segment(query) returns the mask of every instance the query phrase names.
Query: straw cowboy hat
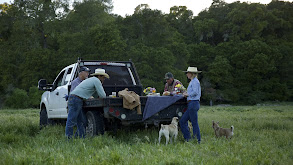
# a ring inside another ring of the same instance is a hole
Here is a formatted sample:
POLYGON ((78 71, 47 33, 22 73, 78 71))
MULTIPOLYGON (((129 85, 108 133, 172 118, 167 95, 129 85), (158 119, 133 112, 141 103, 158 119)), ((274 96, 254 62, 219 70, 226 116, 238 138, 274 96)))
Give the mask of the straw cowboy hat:
POLYGON ((188 67, 187 71, 182 71, 187 73, 189 72, 192 73, 200 73, 203 71, 199 71, 198 72, 197 67, 188 67))
POLYGON ((104 71, 106 70, 102 69, 98 68, 99 69, 95 69, 95 73, 91 74, 91 76, 95 76, 99 75, 106 76, 104 77, 109 78, 109 75, 104 71))

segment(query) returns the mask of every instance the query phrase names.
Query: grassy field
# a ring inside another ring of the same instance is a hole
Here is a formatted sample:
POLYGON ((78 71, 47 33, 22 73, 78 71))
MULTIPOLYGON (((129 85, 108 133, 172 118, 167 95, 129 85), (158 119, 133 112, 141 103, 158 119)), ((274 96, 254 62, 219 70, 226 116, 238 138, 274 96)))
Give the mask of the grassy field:
POLYGON ((110 164, 179 164, 181 165, 188 164, 279 164, 286 165, 293 164, 293 105, 282 105, 272 106, 234 106, 224 107, 214 106, 212 107, 202 106, 199 112, 199 121, 202 137, 202 144, 198 145, 195 141, 186 143, 183 139, 181 131, 177 143, 166 145, 157 145, 158 132, 158 128, 145 129, 134 131, 130 131, 120 130, 117 136, 113 137, 108 134, 92 138, 80 139, 75 139, 69 142, 65 138, 65 126, 60 125, 47 127, 39 131, 39 110, 35 109, 15 110, 0 110, 0 164, 110 164), (234 124, 234 136, 231 141, 224 138, 216 139, 212 127, 212 120, 219 121, 221 127, 227 128, 234 124))

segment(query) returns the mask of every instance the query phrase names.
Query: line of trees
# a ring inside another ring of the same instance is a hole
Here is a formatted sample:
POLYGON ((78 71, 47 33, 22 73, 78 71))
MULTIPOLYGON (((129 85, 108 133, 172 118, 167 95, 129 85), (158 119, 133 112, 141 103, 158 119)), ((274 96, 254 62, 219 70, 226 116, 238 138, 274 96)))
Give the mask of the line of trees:
POLYGON ((45 78, 51 83, 57 74, 63 67, 75 62, 78 57, 89 60, 106 60, 123 61, 131 59, 135 64, 144 87, 151 86, 162 92, 164 84, 164 73, 171 71, 185 86, 189 85, 183 71, 189 66, 196 66, 203 71, 200 77, 202 88, 202 101, 207 103, 211 100, 221 103, 240 104, 254 104, 266 101, 292 101, 293 35, 293 3, 275 0, 268 4, 239 2, 227 3, 222 0, 214 0, 210 7, 194 17, 192 11, 183 6, 175 6, 170 8, 170 12, 166 14, 158 10, 150 10, 146 4, 136 7, 133 15, 122 17, 118 15, 109 14, 113 6, 111 0, 85 0, 81 2, 76 2, 70 7, 69 1, 35 0, 16 0, 11 4, 0 4, 0 103, 9 107, 18 107, 12 100, 21 100, 26 97, 30 100, 32 95, 36 100, 28 102, 27 106, 37 106, 41 92, 34 89, 39 79, 45 78))

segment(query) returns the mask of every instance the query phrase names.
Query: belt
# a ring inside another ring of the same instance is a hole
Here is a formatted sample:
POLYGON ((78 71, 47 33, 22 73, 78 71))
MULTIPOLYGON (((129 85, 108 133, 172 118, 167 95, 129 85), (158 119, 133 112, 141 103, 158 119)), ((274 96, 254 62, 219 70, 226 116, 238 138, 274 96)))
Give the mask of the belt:
POLYGON ((192 101, 200 101, 198 100, 188 100, 187 103, 191 102, 192 101))
POLYGON ((77 95, 71 94, 70 96, 76 97, 82 100, 83 100, 85 99, 77 95))

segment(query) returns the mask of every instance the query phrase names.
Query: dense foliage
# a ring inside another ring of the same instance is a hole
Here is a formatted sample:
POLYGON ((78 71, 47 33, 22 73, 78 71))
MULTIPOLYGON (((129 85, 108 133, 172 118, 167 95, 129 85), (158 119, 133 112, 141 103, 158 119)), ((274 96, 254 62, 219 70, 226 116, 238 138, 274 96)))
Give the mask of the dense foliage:
MULTIPOLYGON (((88 60, 111 60, 118 61, 131 59, 135 64, 144 87, 151 86, 162 92, 164 84, 164 74, 169 71, 187 87, 188 83, 183 71, 189 66, 196 66, 204 72, 199 76, 202 87, 202 101, 207 103, 210 99, 216 102, 238 104, 253 104, 265 101, 292 101, 293 40, 293 3, 274 0, 267 5, 257 3, 235 2, 230 4, 220 0, 214 0, 210 7, 193 17, 193 13, 184 6, 175 6, 170 9, 170 13, 165 14, 158 10, 150 10, 147 5, 141 5, 136 8, 134 14, 125 17, 109 14, 112 8, 111 0, 86 0, 82 2, 75 2, 71 8, 68 1, 34 0, 14 0, 13 4, 0 4, 0 103, 10 105, 9 98, 19 98, 14 95, 20 96, 36 87, 39 79, 46 78, 50 83, 62 68, 76 61, 78 57, 88 60)), ((28 105, 36 105, 33 100, 28 105)))

